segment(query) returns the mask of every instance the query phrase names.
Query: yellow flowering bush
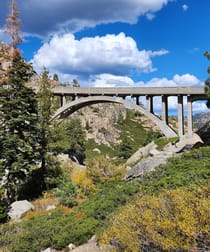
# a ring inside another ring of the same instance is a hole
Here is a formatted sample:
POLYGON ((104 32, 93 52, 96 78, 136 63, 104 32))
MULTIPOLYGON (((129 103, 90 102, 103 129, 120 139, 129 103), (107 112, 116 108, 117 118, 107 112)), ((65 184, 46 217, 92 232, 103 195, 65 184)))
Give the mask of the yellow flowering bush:
POLYGON ((112 225, 103 233, 100 239, 101 243, 107 244, 112 242, 117 239, 123 251, 178 251, 197 251, 203 248, 209 248, 208 241, 210 237, 210 226, 209 228, 210 217, 209 184, 198 189, 190 190, 182 189, 166 190, 158 195, 148 195, 140 197, 136 200, 128 205, 116 216, 115 215, 111 221, 112 225))

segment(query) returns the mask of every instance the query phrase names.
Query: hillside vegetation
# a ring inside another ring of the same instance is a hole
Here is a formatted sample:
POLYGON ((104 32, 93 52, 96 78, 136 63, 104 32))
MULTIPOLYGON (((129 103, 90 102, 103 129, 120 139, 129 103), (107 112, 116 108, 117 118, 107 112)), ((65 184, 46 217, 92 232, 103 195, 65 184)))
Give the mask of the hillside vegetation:
MULTIPOLYGON (((122 163, 126 160, 134 153, 138 150, 138 148, 147 144, 153 140, 161 137, 162 135, 160 132, 151 130, 149 126, 153 126, 152 122, 145 121, 145 117, 139 114, 132 110, 121 108, 121 110, 114 121, 111 121, 109 128, 112 127, 115 129, 110 132, 105 126, 97 130, 106 138, 106 134, 112 134, 112 138, 107 142, 97 143, 97 139, 93 137, 87 140, 86 147, 86 154, 87 160, 99 155, 103 155, 114 160, 115 163, 122 163), (95 149, 99 149, 98 153, 95 149), (118 132, 114 134, 115 130, 118 132), (123 115, 121 114, 123 110, 123 115)), ((108 105, 113 107, 111 108, 114 109, 119 106, 113 105, 108 105)), ((104 119, 99 117, 102 122, 104 119)), ((105 104, 102 109, 106 108, 105 104)), ((94 108, 98 109, 98 105, 94 108)), ((106 118, 106 114, 102 117, 106 118)), ((100 114, 100 111, 96 112, 100 114)), ((111 116, 113 120, 113 115, 111 116)), ((91 129, 87 130, 90 131, 91 129)))
MULTIPOLYGON (((66 247, 69 243, 73 243, 77 245, 85 242, 94 234, 99 234, 101 243, 112 243, 117 240, 117 251, 205 251, 205 248, 209 248, 209 211, 210 159, 210 147, 204 147, 182 155, 182 157, 172 158, 167 165, 160 167, 156 171, 146 175, 139 180, 127 182, 121 180, 116 166, 115 168, 118 175, 114 175, 108 178, 101 174, 98 174, 98 181, 94 184, 95 188, 84 201, 82 200, 77 207, 74 207, 71 212, 66 208, 59 207, 51 212, 35 212, 25 217, 23 222, 15 224, 10 223, 2 226, 0 240, 1 247, 10 251, 37 251, 50 246, 59 249, 66 247)), ((92 180, 95 174, 89 176, 92 180)))

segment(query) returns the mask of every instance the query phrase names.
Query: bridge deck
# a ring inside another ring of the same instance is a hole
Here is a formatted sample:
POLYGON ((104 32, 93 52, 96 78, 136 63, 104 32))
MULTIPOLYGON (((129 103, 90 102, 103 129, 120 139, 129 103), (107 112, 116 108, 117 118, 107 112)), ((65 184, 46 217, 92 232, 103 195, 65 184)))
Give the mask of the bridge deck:
POLYGON ((171 96, 184 95, 188 95, 205 96, 204 89, 204 87, 150 87, 121 87, 115 88, 109 87, 97 88, 99 87, 93 88, 73 87, 61 86, 57 86, 53 88, 53 93, 56 95, 75 95, 75 94, 83 96, 94 95, 100 95, 121 96, 139 96, 146 95, 157 96, 166 95, 171 96))

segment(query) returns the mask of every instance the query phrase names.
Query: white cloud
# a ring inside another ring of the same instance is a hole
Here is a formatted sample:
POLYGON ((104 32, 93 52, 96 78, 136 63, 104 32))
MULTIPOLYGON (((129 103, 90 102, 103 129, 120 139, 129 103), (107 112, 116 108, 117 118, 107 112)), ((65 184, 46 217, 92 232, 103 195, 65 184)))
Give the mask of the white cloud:
POLYGON ((73 74, 82 76, 86 76, 86 80, 92 75, 98 75, 107 73, 118 76, 128 76, 134 72, 144 72, 146 73, 154 71, 151 58, 154 57, 161 56, 168 53, 168 51, 163 49, 155 51, 138 50, 136 43, 132 38, 127 36, 123 33, 116 35, 110 34, 101 37, 97 36, 93 38, 91 37, 82 38, 81 40, 76 40, 73 34, 67 34, 60 36, 56 35, 47 43, 42 46, 32 60, 34 68, 38 73, 44 67, 45 67, 52 72, 58 71, 64 74, 73 74))
POLYGON ((185 4, 183 5, 182 6, 183 11, 187 11, 189 7, 189 6, 185 4))
MULTIPOLYGON (((116 22, 121 22, 133 24, 137 22, 139 17, 145 15, 150 19, 154 18, 154 14, 158 11, 171 0, 120 0, 116 1, 108 0, 44 0, 32 0, 22 1, 18 0, 18 6, 20 10, 23 31, 30 34, 35 34, 41 36, 45 36, 59 31, 64 32, 73 32, 81 30, 86 27, 93 27, 100 24, 104 24, 116 22)), ((8 12, 9 0, 5 0, 0 2, 0 23, 3 23, 8 12)))
POLYGON ((192 86, 201 85, 201 83, 199 79, 195 76, 188 73, 187 74, 181 75, 176 74, 173 78, 173 80, 176 84, 178 86, 192 86))
POLYGON ((152 13, 147 13, 146 16, 148 20, 153 20, 155 17, 156 16, 152 13))
POLYGON ((97 75, 91 76, 88 82, 88 86, 89 85, 92 87, 105 87, 103 86, 110 87, 115 87, 119 86, 121 87, 126 86, 124 87, 133 86, 135 85, 134 81, 130 78, 126 76, 117 76, 109 74, 100 74, 102 75, 97 75))
POLYGON ((164 87, 183 86, 199 86, 204 84, 195 76, 191 74, 187 73, 186 74, 180 75, 177 74, 173 76, 174 77, 170 80, 166 78, 154 78, 150 80, 147 82, 139 82, 138 85, 143 86, 160 87, 164 87))

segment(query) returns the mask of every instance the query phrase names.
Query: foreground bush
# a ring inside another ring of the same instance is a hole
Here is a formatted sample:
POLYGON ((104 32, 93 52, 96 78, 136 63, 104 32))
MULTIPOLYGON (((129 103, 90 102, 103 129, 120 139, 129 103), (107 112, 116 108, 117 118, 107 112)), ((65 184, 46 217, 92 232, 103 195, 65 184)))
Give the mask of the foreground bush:
POLYGON ((22 222, 23 223, 11 224, 7 224, 0 228, 0 248, 5 249, 2 251, 9 251, 22 252, 26 251, 35 252, 39 251, 48 247, 59 249, 65 248, 69 243, 73 243, 77 245, 84 243, 94 234, 101 230, 107 221, 107 218, 121 206, 126 204, 137 191, 138 184, 131 182, 132 183, 127 183, 117 180, 111 180, 103 184, 98 192, 89 196, 87 200, 79 205, 75 210, 68 214, 61 210, 55 210, 49 213, 40 214, 22 222))
MULTIPOLYGON (((17 224, 8 224, 0 227, 0 248, 4 251, 27 251, 36 252, 48 247, 60 249, 65 247, 70 243, 81 244, 87 241, 92 235, 101 233, 103 229, 109 226, 111 228, 103 233, 102 240, 106 243, 111 242, 117 244, 122 251, 180 251, 198 251, 208 245, 208 233, 209 209, 208 193, 210 182, 209 169, 210 171, 210 148, 205 147, 185 154, 180 158, 172 158, 170 162, 151 173, 146 175, 138 181, 123 182, 118 174, 114 172, 118 178, 112 178, 112 165, 110 168, 104 167, 103 159, 99 159, 99 169, 95 170, 90 170, 88 174, 93 182, 97 185, 95 192, 88 194, 88 198, 69 213, 63 209, 45 213, 34 217, 17 224), (138 198, 136 203, 130 204, 126 207, 126 211, 119 210, 133 199, 137 192, 144 197, 138 198), (181 236, 180 247, 175 247, 179 242, 181 236), (168 248, 170 242, 173 247, 168 248), (106 174, 105 178, 102 174, 106 174), (111 218, 111 222, 107 221, 111 218)), ((60 188, 66 197, 71 192, 72 187, 65 187, 66 182, 60 184, 60 188)), ((83 176, 81 180, 75 176, 74 181, 79 186, 79 190, 83 188, 83 176)), ((90 165, 90 169, 94 167, 90 165)))
POLYGON ((117 244, 118 251, 193 251, 207 251, 209 247, 210 229, 209 225, 210 221, 210 203, 209 199, 210 183, 199 190, 182 190, 178 189, 169 191, 165 191, 157 196, 151 196, 145 195, 133 203, 128 205, 119 213, 111 219, 111 223, 114 223, 104 233, 101 238, 101 242, 108 244, 108 243, 117 244))

